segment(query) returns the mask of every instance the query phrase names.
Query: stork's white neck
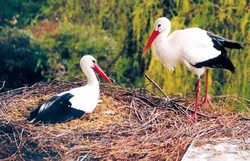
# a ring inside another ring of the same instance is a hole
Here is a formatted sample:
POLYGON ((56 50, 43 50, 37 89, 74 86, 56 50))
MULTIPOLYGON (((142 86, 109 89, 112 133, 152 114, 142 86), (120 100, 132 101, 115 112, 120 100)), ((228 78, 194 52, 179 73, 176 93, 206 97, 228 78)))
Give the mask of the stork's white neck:
POLYGON ((84 71, 84 72, 87 77, 87 83, 88 85, 92 85, 99 86, 99 82, 94 71, 92 71, 94 70, 90 68, 86 68, 89 70, 84 71))
POLYGON ((177 51, 176 52, 176 48, 173 48, 173 44, 170 39, 172 34, 170 35, 169 36, 170 31, 170 27, 168 27, 159 34, 155 39, 152 45, 153 52, 158 60, 166 67, 170 70, 172 71, 180 62, 180 57, 179 57, 181 53, 177 51))
POLYGON ((164 29, 160 34, 159 36, 162 36, 160 35, 167 37, 170 33, 171 29, 171 25, 170 25, 164 29))
POLYGON ((164 37, 166 40, 166 37, 168 37, 171 31, 171 25, 167 27, 163 30, 162 31, 158 36, 159 37, 164 37))
POLYGON ((153 43, 153 46, 159 46, 163 45, 163 46, 167 45, 168 36, 169 36, 171 28, 171 26, 169 26, 167 27, 159 33, 159 34, 155 39, 153 43))
POLYGON ((85 64, 80 63, 80 66, 84 74, 86 75, 87 79, 87 85, 94 85, 98 87, 99 87, 99 83, 95 73, 93 69, 89 66, 83 65, 85 64))

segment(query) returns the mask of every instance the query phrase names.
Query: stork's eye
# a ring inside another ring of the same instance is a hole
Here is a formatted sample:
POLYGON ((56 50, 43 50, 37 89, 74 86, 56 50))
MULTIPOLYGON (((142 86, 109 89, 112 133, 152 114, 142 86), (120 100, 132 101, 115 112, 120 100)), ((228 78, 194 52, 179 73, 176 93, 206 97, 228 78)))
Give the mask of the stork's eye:
POLYGON ((94 60, 91 61, 95 64, 97 62, 94 60))
POLYGON ((158 24, 158 28, 161 27, 161 24, 158 24))

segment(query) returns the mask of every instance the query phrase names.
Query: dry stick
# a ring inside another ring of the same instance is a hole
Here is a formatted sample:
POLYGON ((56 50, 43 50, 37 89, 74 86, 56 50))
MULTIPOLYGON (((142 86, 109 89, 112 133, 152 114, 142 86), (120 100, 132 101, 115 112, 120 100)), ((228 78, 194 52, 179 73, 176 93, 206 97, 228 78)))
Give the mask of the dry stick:
MULTIPOLYGON (((166 95, 168 94, 165 94, 165 92, 151 79, 146 73, 145 76, 151 83, 153 83, 154 86, 166 97, 167 97, 167 98, 170 102, 171 103, 173 104, 175 108, 180 109, 184 110, 183 109, 194 113, 194 111, 184 106, 178 104, 172 100, 166 95)), ((197 114, 203 117, 214 118, 218 118, 216 117, 211 117, 206 115, 200 114, 202 113, 197 112, 197 114)))
POLYGON ((150 78, 149 77, 146 73, 145 76, 151 83, 153 83, 156 88, 169 100, 171 99, 166 95, 168 94, 165 94, 165 93, 154 81, 150 78))
POLYGON ((5 81, 3 81, 2 86, 1 85, 0 90, 4 88, 5 84, 5 81))
POLYGON ((240 120, 246 121, 250 121, 250 118, 245 117, 241 117, 240 120))

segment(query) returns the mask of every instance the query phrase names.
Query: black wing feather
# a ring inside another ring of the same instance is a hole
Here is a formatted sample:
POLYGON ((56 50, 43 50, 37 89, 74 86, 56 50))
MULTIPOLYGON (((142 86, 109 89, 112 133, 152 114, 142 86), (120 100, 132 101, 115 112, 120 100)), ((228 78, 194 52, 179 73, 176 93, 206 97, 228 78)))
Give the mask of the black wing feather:
MULTIPOLYGON (((30 121, 34 122, 32 120, 36 119, 38 117, 38 113, 41 107, 41 106, 45 105, 46 106, 44 110, 46 110, 46 108, 48 108, 50 104, 51 104, 56 101, 59 97, 60 96, 54 96, 52 97, 42 104, 40 105, 31 112, 30 115, 27 120, 30 121)), ((37 122, 36 120, 35 122, 37 122)))
POLYGON ((231 61, 227 56, 228 55, 222 54, 221 53, 218 57, 211 59, 210 59, 206 61, 197 63, 194 65, 192 65, 198 68, 207 67, 216 68, 227 69, 231 71, 233 73, 235 72, 235 68, 231 61))
POLYGON ((214 45, 213 47, 219 51, 221 51, 221 54, 217 57, 201 62, 195 64, 192 66, 199 68, 205 67, 218 68, 227 69, 231 71, 233 73, 235 72, 235 68, 233 64, 227 55, 227 52, 225 48, 237 49, 241 49, 242 48, 241 44, 235 41, 224 38, 207 31, 206 31, 208 36, 210 37, 214 45))
POLYGON ((51 98, 35 109, 31 112, 29 117, 27 120, 33 123, 53 124, 58 123, 63 123, 69 121, 73 119, 80 118, 84 113, 84 111, 78 110, 71 107, 72 105, 69 100, 73 97, 73 95, 69 93, 66 93, 60 96, 55 96, 51 98), (44 104, 45 106, 43 110, 39 112, 40 109, 44 104))
POLYGON ((218 42, 224 47, 232 49, 239 49, 243 48, 240 43, 239 43, 235 41, 224 38, 214 34, 208 31, 206 31, 208 36, 213 40, 218 42))

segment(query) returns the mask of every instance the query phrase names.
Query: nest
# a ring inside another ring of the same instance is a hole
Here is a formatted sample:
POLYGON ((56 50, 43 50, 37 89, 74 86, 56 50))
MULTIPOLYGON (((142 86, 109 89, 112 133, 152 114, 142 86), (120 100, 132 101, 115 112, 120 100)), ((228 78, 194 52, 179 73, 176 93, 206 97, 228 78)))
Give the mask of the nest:
MULTIPOLYGON (((115 160, 137 160, 141 159, 150 160, 180 160, 193 139, 198 138, 215 138, 219 137, 242 138, 249 138, 250 125, 248 117, 250 113, 241 114, 220 108, 202 108, 200 114, 198 115, 199 119, 196 123, 189 123, 184 121, 192 112, 192 108, 186 108, 190 103, 189 99, 178 96, 170 96, 171 100, 157 96, 144 89, 125 89, 115 85, 101 84, 101 102, 93 113, 84 115, 81 119, 71 121, 67 123, 47 126, 36 126, 27 122, 26 119, 31 111, 39 104, 50 97, 60 92, 83 85, 83 81, 78 80, 72 81, 54 81, 50 83, 38 83, 30 87, 25 87, 6 92, 0 94, 1 101, 0 106, 0 159, 7 160, 115 160)), ((224 100, 233 100, 238 103, 240 101, 234 97, 227 96, 219 99, 218 104, 225 103, 224 100)))

